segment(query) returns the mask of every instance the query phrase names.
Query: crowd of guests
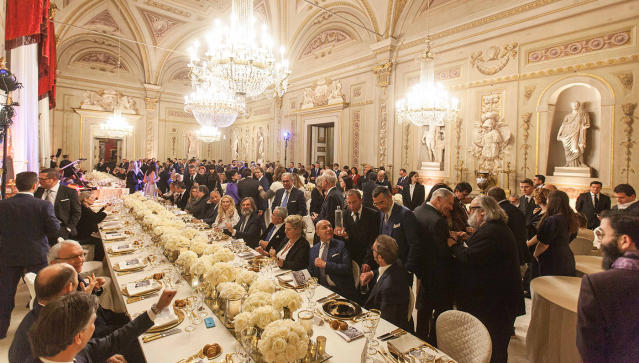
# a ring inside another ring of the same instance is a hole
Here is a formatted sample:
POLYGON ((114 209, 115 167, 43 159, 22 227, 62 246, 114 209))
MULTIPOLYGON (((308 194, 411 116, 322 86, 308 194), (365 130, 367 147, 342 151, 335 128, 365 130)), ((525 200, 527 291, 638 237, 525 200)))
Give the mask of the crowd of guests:
MULTIPOLYGON (((131 187, 163 199, 234 238, 241 238, 260 253, 275 259, 280 267, 293 270, 306 270, 324 286, 367 307, 380 309, 383 318, 436 345, 435 322, 440 313, 455 307, 476 316, 487 328, 492 340, 492 362, 506 362, 508 346, 516 317, 525 314, 524 298, 532 278, 547 275, 575 276, 575 261, 569 245, 581 228, 591 228, 601 244, 607 268, 637 271, 636 241, 639 218, 635 190, 624 183, 613 188, 617 204, 610 213, 610 198, 601 193, 601 182, 591 182, 590 192, 578 195, 575 211, 570 205, 568 194, 546 183, 543 174, 520 182, 521 197, 509 197, 497 186, 470 200, 471 185, 463 181, 452 188, 441 182, 428 189, 420 183, 418 174, 401 169, 397 181, 393 184, 383 169, 366 165, 360 175, 357 169, 337 165, 260 165, 235 161, 226 165, 222 161, 168 160, 160 165, 152 160, 126 161, 114 169, 128 169, 137 180, 131 187), (411 313, 411 296, 415 294, 416 322, 411 313)), ((59 239, 74 238, 96 243, 97 224, 104 218, 104 211, 92 211, 92 195, 72 193, 57 181, 56 169, 45 169, 36 180, 34 173, 22 173, 15 179, 20 195, 1 202, 0 215, 3 226, 29 204, 34 216, 0 232, 1 327, 6 334, 18 279, 24 271, 45 272, 47 250, 59 239), (11 235, 19 235, 26 243, 6 243, 11 235), (18 229, 33 225, 28 235, 18 229)), ((590 289, 591 296, 580 301, 580 316, 602 307, 596 289, 610 289, 594 274, 581 289, 590 289)), ((132 336, 139 334, 133 325, 145 326, 137 320, 128 323, 104 312, 96 315, 103 317, 106 335, 128 328, 132 336)), ((615 332, 597 333, 591 324, 615 330, 610 321, 590 318, 578 335, 584 339, 596 333, 600 339, 615 337, 615 332)), ((49 357, 62 351, 37 351, 38 339, 33 336, 39 321, 32 316, 31 346, 37 357, 49 357)), ((99 279, 92 277, 64 290, 84 289, 96 293, 101 285, 99 279)), ((62 242, 78 251, 58 258, 58 262, 68 262, 78 274, 79 251, 72 242, 62 242)), ((76 297, 61 301, 71 304, 94 304, 93 300, 76 297)), ((615 272, 624 275, 630 286, 637 286, 637 273, 615 272)), ((88 345, 74 347, 76 355, 92 348, 91 339, 88 345)), ((580 345, 584 361, 594 352, 580 345)), ((46 309, 51 294, 41 297, 46 309)), ((135 357, 136 351, 116 351, 135 357)), ((614 356, 616 352, 597 352, 614 356)), ((628 301, 637 303, 634 294, 628 301)))

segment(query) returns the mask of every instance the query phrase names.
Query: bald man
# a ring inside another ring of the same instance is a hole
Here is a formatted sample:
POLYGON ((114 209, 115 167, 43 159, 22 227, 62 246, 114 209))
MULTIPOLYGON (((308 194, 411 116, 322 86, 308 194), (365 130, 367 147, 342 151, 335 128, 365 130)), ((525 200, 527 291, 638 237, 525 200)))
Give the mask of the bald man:
POLYGON ((77 271, 70 265, 66 263, 60 263, 58 264, 50 265, 40 270, 36 277, 34 285, 36 294, 36 299, 34 302, 33 309, 25 316, 17 329, 9 351, 9 362, 12 363, 24 362, 32 358, 32 355, 27 333, 36 320, 41 309, 51 301, 59 297, 70 293, 76 290, 78 283, 77 271))

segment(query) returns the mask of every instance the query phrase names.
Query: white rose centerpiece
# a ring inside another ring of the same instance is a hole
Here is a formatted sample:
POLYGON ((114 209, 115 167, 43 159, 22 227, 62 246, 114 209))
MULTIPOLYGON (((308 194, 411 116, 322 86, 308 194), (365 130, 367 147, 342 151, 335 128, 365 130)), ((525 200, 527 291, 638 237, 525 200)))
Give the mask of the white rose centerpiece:
POLYGON ((258 343, 258 348, 263 357, 266 362, 291 363, 297 360, 305 358, 308 349, 309 339, 305 329, 298 323, 291 320, 280 320, 267 324, 258 343))
POLYGON ((280 310, 286 308, 293 312, 299 309, 302 305, 302 299, 298 293, 291 289, 285 289, 280 291, 279 291, 272 295, 272 304, 275 309, 280 310))

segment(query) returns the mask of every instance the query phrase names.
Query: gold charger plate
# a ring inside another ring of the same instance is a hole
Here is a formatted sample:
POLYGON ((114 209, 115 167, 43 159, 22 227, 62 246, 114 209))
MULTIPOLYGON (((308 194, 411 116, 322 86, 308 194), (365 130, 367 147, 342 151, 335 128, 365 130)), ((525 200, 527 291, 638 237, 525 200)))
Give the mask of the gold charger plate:
POLYGON ((281 280, 279 277, 277 279, 280 286, 285 288, 297 290, 301 290, 305 288, 307 286, 305 285, 301 285, 296 287, 286 281, 281 280))
POLYGON ((119 263, 117 263, 113 265, 113 270, 117 272, 122 272, 139 271, 143 270, 147 265, 145 264, 141 266, 133 268, 124 269, 120 268, 120 267, 119 263))
POLYGON ((158 291, 162 289, 162 285, 160 282, 156 287, 151 290, 146 291, 142 293, 134 294, 132 295, 128 293, 128 290, 126 286, 121 289, 123 295, 127 297, 136 297, 149 295, 153 294, 158 291))
POLYGON ((359 304, 356 303, 344 298, 337 298, 326 301, 322 305, 322 309, 325 314, 332 318, 341 320, 345 320, 352 319, 356 317, 362 313, 362 310, 359 304))
POLYGON ((114 251, 110 248, 108 248, 107 251, 108 254, 114 256, 131 254, 135 252, 137 251, 134 249, 120 252, 114 251))
POLYGON ((169 324, 148 329, 145 333, 154 333, 166 331, 178 326, 179 325, 183 322, 185 318, 185 314, 181 309, 175 308, 174 307, 174 311, 178 318, 176 322, 169 324))

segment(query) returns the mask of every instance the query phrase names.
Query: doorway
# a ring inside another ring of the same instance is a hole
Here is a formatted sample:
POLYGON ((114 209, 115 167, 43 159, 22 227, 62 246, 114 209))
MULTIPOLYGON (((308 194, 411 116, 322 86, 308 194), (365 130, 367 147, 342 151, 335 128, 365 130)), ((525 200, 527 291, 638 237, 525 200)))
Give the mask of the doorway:
POLYGON ((118 165, 122 157, 122 152, 123 140, 114 138, 95 138, 95 144, 97 148, 95 155, 94 165, 98 163, 100 159, 104 159, 105 163, 113 165, 118 165))
POLYGON ((318 162, 324 165, 331 164, 335 161, 334 148, 335 144, 334 133, 334 123, 330 122, 331 123, 309 125, 308 136, 309 134, 308 146, 309 144, 308 156, 310 162, 318 162))

